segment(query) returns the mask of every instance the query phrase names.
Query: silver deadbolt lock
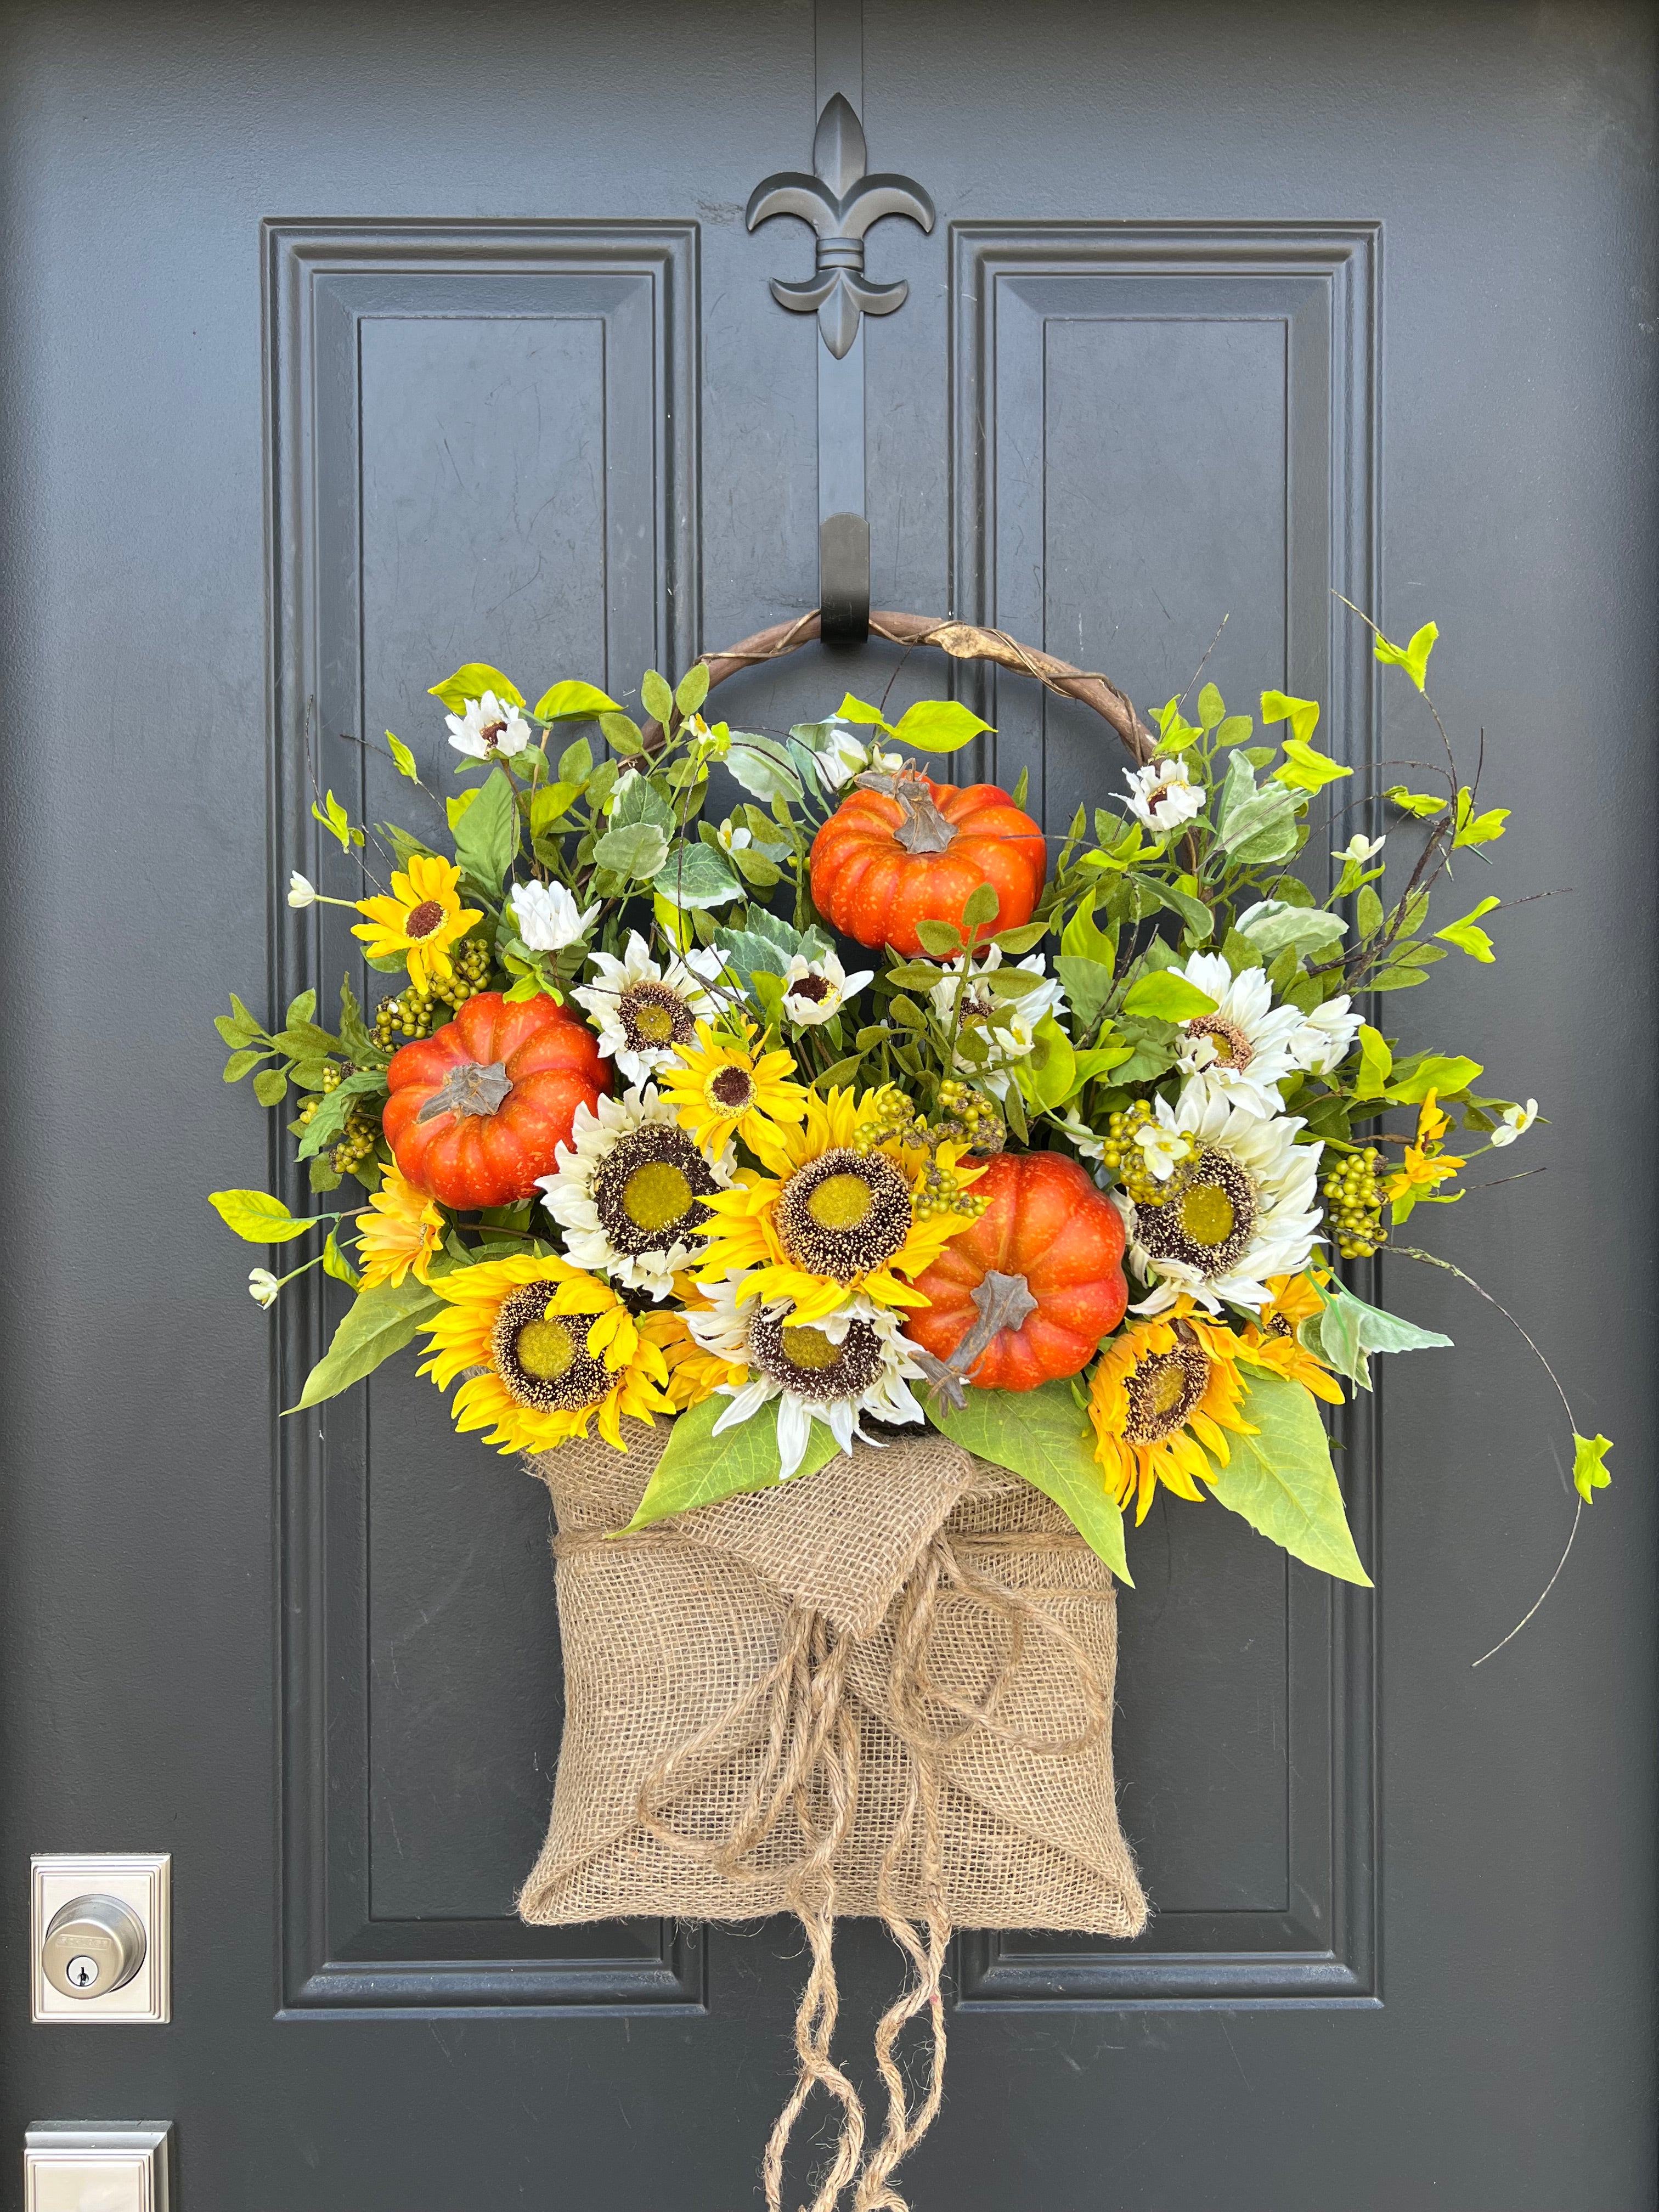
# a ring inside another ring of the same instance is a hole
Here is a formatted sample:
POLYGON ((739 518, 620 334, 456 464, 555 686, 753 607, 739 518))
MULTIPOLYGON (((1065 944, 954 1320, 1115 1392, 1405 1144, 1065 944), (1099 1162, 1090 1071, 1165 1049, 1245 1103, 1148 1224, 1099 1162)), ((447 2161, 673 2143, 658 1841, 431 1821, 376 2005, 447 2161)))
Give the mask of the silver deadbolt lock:
POLYGON ((47 1926, 40 1961, 46 1978, 56 1990, 70 1998, 100 1997, 123 1987, 139 1972, 146 1954, 144 1927, 133 1910, 119 1899, 106 1894, 88 1894, 72 1899, 53 1915, 47 1926))

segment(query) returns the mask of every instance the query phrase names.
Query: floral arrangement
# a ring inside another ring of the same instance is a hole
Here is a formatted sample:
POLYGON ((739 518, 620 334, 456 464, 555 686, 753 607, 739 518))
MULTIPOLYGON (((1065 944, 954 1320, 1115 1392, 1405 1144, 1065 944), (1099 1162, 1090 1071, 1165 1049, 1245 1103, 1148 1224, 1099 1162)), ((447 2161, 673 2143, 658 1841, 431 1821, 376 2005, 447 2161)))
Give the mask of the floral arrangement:
MULTIPOLYGON (((1213 1498, 1316 1568, 1363 1583, 1319 1408, 1368 1383, 1370 1357, 1449 1342, 1359 1299, 1336 1267, 1395 1244, 1418 1208, 1460 1201, 1468 1173, 1532 1127, 1537 1104, 1486 1095, 1481 1065, 1456 1051, 1408 1050, 1364 1017, 1370 997, 1417 986, 1449 955, 1492 963, 1494 895, 1468 896, 1508 820, 1462 778, 1449 740, 1432 788, 1388 787, 1386 834, 1329 837, 1339 873, 1322 898, 1299 865, 1317 818, 1342 822, 1349 771, 1317 747, 1318 703, 1264 691, 1258 728, 1208 684, 1166 705, 1118 793, 1050 841, 1024 810, 1025 786, 952 787, 928 770, 989 726, 959 702, 913 704, 896 721, 850 695, 828 720, 764 735, 705 719, 709 668, 700 661, 678 685, 643 678, 644 727, 592 685, 557 683, 533 707, 501 671, 471 664, 437 686, 461 788, 441 798, 395 735, 390 756, 422 806, 421 827, 356 824, 330 791, 312 811, 364 877, 351 927, 386 994, 366 1007, 345 981, 333 1030, 307 989, 273 1031, 232 998, 225 1075, 284 1113, 316 1195, 343 1202, 304 1217, 262 1191, 220 1191, 212 1202, 249 1242, 319 1246, 293 1273, 250 1276, 262 1306, 315 1265, 356 1292, 299 1402, 327 1400, 417 1337, 458 1425, 507 1452, 539 1452, 592 1431, 621 1448, 624 1419, 676 1421, 632 1525, 789 1480, 923 1422, 1042 1488, 1126 1583, 1125 1516, 1143 1521, 1159 1485, 1185 1501, 1213 1498)), ((1375 653, 1427 697, 1432 623, 1401 647, 1376 634, 1375 653)), ((1607 1438, 1574 1436, 1581 1498, 1606 1481, 1607 1438)), ((295 873, 290 904, 330 903, 295 873)))

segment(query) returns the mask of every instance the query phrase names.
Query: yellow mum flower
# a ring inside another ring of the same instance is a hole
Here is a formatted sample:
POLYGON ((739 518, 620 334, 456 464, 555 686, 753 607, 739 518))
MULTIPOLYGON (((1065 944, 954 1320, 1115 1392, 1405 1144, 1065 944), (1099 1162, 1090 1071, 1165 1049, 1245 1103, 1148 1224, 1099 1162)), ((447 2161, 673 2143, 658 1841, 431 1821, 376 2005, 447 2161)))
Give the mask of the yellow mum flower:
POLYGON ((453 965, 447 948, 482 918, 481 911, 461 907, 459 892, 459 868, 438 856, 414 854, 404 871, 392 874, 392 894, 356 902, 356 909, 368 918, 351 933, 364 940, 369 958, 404 957, 411 981, 422 988, 451 975, 453 965))
POLYGON ((654 1413, 672 1412, 667 1363, 610 1286, 556 1257, 526 1255, 467 1267, 432 1280, 430 1287, 450 1309, 423 1326, 430 1337, 431 1356, 420 1370, 442 1389, 465 1373, 451 1407, 458 1431, 489 1430, 488 1440, 504 1451, 544 1451, 586 1432, 593 1418, 604 1439, 622 1449, 621 1415, 629 1414, 650 1423, 654 1413))
POLYGON ((369 1212, 361 1219, 356 1241, 362 1263, 362 1281, 365 1289, 386 1283, 399 1286, 411 1270, 418 1282, 428 1283, 430 1261, 441 1248, 444 1224, 437 1202, 408 1182, 393 1162, 386 1167, 380 1186, 369 1198, 369 1212))
POLYGON ((696 1023, 696 1046, 681 1046, 678 1065, 671 1063, 657 1078, 661 1096, 674 1105, 681 1123, 706 1151, 717 1154, 734 1135, 755 1148, 757 1136, 775 1123, 799 1123, 805 1110, 808 1094, 803 1086, 788 1080, 797 1065, 787 1050, 757 1055, 748 1048, 757 1033, 753 1024, 742 1023, 742 1042, 716 1036, 708 1023, 696 1023))
POLYGON ((734 1362, 704 1349, 691 1334, 687 1316, 714 1310, 689 1275, 681 1274, 673 1279, 678 1307, 647 1310, 638 1317, 640 1331, 661 1350, 670 1373, 665 1390, 676 1412, 684 1411, 707 1400, 722 1384, 743 1385, 748 1380, 748 1366, 742 1361, 734 1362))
POLYGON ((1317 1316, 1324 1304, 1310 1275, 1268 1277, 1266 1285, 1272 1295, 1258 1322, 1249 1324, 1243 1331, 1242 1356, 1254 1364, 1263 1367, 1304 1387, 1316 1396, 1334 1404, 1345 1403, 1342 1389, 1326 1364, 1302 1343, 1298 1333, 1302 1322, 1317 1316))
POLYGON ((698 1281, 715 1285, 738 1270, 750 1270, 739 1297, 793 1302, 792 1326, 804 1327, 828 1318, 859 1291, 885 1306, 925 1307, 930 1301, 911 1285, 969 1218, 948 1204, 985 1171, 962 1167, 955 1147, 941 1146, 934 1156, 895 1139, 878 1142, 880 1095, 832 1090, 827 1097, 808 1097, 803 1127, 791 1131, 762 1126, 748 1140, 769 1173, 743 1172, 737 1187, 703 1200, 710 1214, 698 1281))
POLYGON ((1158 1481, 1185 1499, 1201 1503, 1198 1482, 1209 1477, 1206 1450, 1224 1467, 1230 1456, 1225 1432, 1256 1434, 1238 1409, 1243 1385, 1237 1364, 1243 1347, 1231 1331, 1200 1312, 1184 1296, 1164 1315, 1133 1322, 1108 1343, 1091 1383, 1088 1413, 1097 1440, 1094 1455, 1121 1509, 1135 1500, 1137 1524, 1145 1520, 1158 1481))

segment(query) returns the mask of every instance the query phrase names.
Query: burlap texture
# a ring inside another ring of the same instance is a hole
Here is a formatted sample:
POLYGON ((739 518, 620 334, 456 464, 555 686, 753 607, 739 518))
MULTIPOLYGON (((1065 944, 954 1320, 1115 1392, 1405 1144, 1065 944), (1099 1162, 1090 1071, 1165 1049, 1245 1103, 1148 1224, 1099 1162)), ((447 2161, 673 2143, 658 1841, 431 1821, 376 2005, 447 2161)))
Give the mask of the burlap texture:
POLYGON ((526 1921, 548 1925, 639 1915, 734 1921, 799 1908, 802 1858, 820 1843, 838 1914, 947 1921, 960 1928, 1083 1930, 1128 1938, 1143 1928, 1147 1908, 1116 1817, 1110 1737, 1116 1625, 1112 1577, 1054 1506, 1029 1484, 969 1456, 933 1431, 854 1454, 781 1490, 733 1498, 612 1543, 599 1539, 629 1519, 669 1433, 629 1422, 628 1450, 576 1441, 530 1462, 552 1492, 568 1711, 548 1838, 518 1902, 526 1921))

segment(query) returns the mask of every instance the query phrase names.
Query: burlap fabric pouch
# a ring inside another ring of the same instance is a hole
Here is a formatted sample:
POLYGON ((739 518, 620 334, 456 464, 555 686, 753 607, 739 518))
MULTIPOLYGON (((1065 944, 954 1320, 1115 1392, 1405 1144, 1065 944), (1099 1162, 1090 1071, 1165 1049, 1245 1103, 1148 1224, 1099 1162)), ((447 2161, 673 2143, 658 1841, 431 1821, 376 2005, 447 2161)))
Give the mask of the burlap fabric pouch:
POLYGON ((1128 1938, 1146 1924, 1146 1905, 1116 1815, 1109 1733, 1116 1644, 1113 1577, 1057 1508, 1026 1482, 970 1457, 933 1431, 854 1454, 782 1488, 732 1498, 621 1538, 670 1433, 629 1422, 627 1451, 577 1441, 530 1462, 551 1492, 567 1708, 549 1835, 518 1905, 536 1925, 646 1915, 732 1921, 790 1911, 805 1928, 812 1964, 795 2033, 800 2072, 763 2166, 768 2206, 781 2205, 783 2146, 815 2083, 841 2101, 841 2140, 813 2204, 825 2212, 856 2179, 855 2212, 902 2206, 890 2177, 938 2110, 945 2050, 939 1975, 951 1928, 1085 1930, 1128 1938), (914 1984, 879 2024, 875 2052, 890 2101, 886 2132, 860 2172, 865 2122, 855 2090, 829 2057, 836 2001, 830 1942, 836 1912, 882 1918, 913 1965, 914 1984), (912 2113, 893 2049, 906 2021, 930 2013, 933 2059, 927 2092, 912 2113))

